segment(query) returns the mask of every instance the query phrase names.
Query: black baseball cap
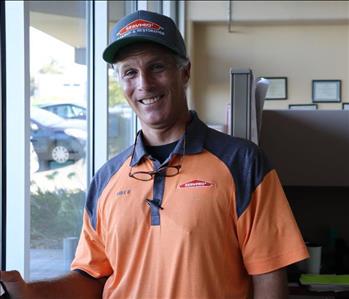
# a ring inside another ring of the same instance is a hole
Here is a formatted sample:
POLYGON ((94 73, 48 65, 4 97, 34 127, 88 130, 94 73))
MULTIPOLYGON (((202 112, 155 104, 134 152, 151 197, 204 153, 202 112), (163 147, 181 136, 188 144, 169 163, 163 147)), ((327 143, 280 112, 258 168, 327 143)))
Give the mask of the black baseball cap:
POLYGON ((109 63, 114 63, 116 55, 122 47, 139 42, 153 42, 161 45, 169 49, 183 58, 187 58, 185 43, 182 36, 173 20, 167 16, 149 11, 139 10, 120 19, 114 26, 110 36, 110 43, 103 53, 103 59, 109 63))

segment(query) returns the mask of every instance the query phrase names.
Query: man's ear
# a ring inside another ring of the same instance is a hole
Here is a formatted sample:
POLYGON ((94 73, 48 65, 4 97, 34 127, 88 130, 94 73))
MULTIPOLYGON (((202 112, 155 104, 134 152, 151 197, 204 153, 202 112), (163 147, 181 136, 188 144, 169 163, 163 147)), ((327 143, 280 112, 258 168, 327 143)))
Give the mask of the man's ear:
POLYGON ((182 69, 182 76, 184 84, 187 85, 189 81, 190 78, 191 64, 189 61, 188 64, 184 67, 182 69))

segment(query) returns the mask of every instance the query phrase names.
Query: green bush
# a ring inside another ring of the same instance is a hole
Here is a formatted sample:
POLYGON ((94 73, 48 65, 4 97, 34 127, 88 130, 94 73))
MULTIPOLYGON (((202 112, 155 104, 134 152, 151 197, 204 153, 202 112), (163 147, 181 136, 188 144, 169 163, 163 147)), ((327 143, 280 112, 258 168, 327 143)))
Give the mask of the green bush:
POLYGON ((44 193, 40 188, 38 191, 31 194, 31 248, 62 248, 62 240, 66 237, 78 237, 80 234, 82 222, 83 209, 85 198, 85 192, 81 191, 82 190, 74 191, 60 189, 53 192, 45 191, 44 193))

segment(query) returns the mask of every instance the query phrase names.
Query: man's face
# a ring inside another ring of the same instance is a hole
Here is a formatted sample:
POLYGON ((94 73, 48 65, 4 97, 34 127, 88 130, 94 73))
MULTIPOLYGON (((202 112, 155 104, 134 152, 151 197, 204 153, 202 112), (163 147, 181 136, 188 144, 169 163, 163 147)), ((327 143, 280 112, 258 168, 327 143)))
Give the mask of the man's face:
POLYGON ((118 71, 119 79, 125 96, 128 102, 139 118, 143 129, 164 129, 173 127, 181 120, 188 110, 186 101, 185 88, 190 76, 190 66, 179 68, 176 64, 174 56, 166 49, 155 44, 147 43, 143 43, 129 46, 123 49, 118 56, 116 67, 118 71))

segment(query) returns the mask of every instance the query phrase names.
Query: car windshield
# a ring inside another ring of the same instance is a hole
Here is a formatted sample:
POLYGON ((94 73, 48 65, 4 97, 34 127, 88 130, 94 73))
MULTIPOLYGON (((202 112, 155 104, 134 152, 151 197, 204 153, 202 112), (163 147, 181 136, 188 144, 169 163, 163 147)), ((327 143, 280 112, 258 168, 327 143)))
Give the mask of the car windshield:
POLYGON ((55 114, 40 108, 32 107, 31 110, 31 118, 42 125, 47 126, 53 126, 61 123, 64 122, 64 119, 60 117, 55 114))

